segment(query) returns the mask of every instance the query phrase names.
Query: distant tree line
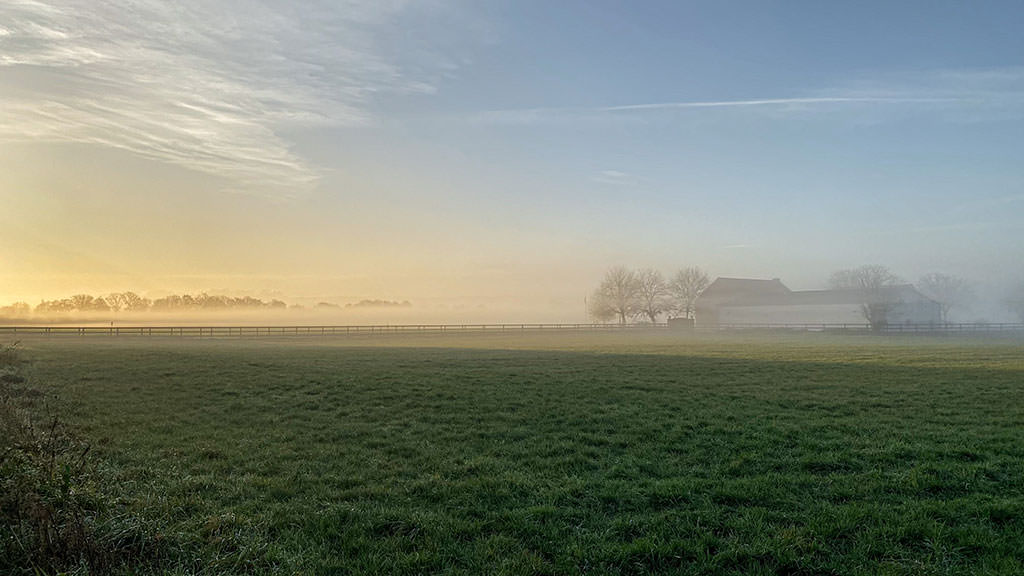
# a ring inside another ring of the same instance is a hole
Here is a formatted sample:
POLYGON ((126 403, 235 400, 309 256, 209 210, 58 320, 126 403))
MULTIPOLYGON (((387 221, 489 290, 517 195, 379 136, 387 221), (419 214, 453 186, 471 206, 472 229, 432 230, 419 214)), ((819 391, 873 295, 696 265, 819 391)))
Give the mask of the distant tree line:
MULTIPOLYGON (((144 298, 131 291, 99 296, 80 294, 61 299, 41 301, 35 308, 34 312, 45 314, 54 313, 89 312, 93 313, 108 312, 165 312, 188 311, 240 310, 267 309, 283 309, 287 307, 285 302, 275 299, 267 301, 248 296, 238 297, 204 293, 196 294, 171 295, 155 299, 144 298)), ((13 316, 24 316, 32 310, 27 303, 18 303, 12 306, 0 309, 0 315, 13 316), (9 308, 16 308, 17 314, 7 314, 9 308)))
POLYGON ((408 301, 394 301, 375 299, 365 299, 358 302, 346 304, 344 308, 395 308, 410 307, 413 305, 408 301))
POLYGON ((17 302, 7 306, 0 307, 0 317, 5 318, 21 318, 29 316, 32 311, 32 307, 28 304, 24 302, 17 302))
MULTIPOLYGON (((0 318, 14 319, 30 317, 33 313, 42 315, 75 313, 162 312, 230 311, 301 309, 305 307, 295 304, 289 306, 283 301, 277 299, 265 300, 249 296, 236 297, 206 293, 173 295, 152 299, 127 291, 99 296, 80 294, 65 298, 42 301, 34 307, 23 301, 0 307, 0 318)), ((395 301, 375 299, 365 299, 355 303, 345 304, 344 308, 405 308, 413 306, 409 301, 395 301)), ((318 302, 313 309, 342 309, 341 305, 328 302, 318 302)))
POLYGON ((667 279, 659 271, 649 268, 634 270, 621 266, 617 266, 608 270, 603 279, 588 301, 588 311, 593 318, 602 322, 614 321, 623 324, 634 321, 656 323, 662 315, 693 318, 696 299, 710 283, 709 275, 699 268, 691 267, 680 269, 667 279))

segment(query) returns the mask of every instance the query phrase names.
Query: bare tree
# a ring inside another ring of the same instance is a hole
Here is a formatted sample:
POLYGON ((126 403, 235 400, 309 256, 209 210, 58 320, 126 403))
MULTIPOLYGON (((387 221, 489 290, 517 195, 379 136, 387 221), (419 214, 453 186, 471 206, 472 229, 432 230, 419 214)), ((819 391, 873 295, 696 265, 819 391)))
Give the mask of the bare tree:
POLYGON ((123 297, 121 293, 111 293, 105 297, 105 301, 106 301, 108 305, 110 310, 114 312, 118 312, 125 309, 125 303, 123 297))
POLYGON ((65 298, 64 299, 48 301, 43 300, 35 307, 35 311, 42 314, 70 312, 74 310, 74 304, 71 299, 65 298))
POLYGON ((122 311, 135 312, 148 310, 151 304, 150 300, 142 297, 131 291, 117 293, 110 293, 105 299, 111 310, 115 312, 122 311))
POLYGON ((86 294, 77 294, 70 298, 74 310, 81 311, 108 311, 110 308, 106 301, 101 297, 96 297, 86 294))
POLYGON ((656 323, 658 316, 670 310, 672 304, 668 298, 668 288, 664 278, 659 271, 650 268, 646 268, 636 272, 637 286, 638 314, 644 316, 652 323, 656 323))
POLYGON ((673 301, 673 309, 677 312, 682 314, 684 318, 694 318, 696 299, 711 282, 706 272, 697 267, 688 267, 680 270, 671 278, 668 288, 673 301))
POLYGON ((830 276, 829 284, 832 289, 856 290, 859 294, 862 314, 873 330, 880 330, 886 326, 890 312, 897 303, 891 299, 888 288, 895 285, 899 282, 899 278, 886 267, 878 265, 866 265, 858 268, 837 271, 830 276))
POLYGON ((123 305, 123 309, 127 311, 146 311, 151 305, 151 301, 147 298, 142 297, 133 292, 128 291, 121 294, 123 305))
POLYGON ((619 323, 624 324, 638 313, 638 304, 639 284, 636 273, 622 266, 616 266, 607 271, 603 280, 592 296, 590 303, 590 311, 592 316, 597 319, 603 321, 618 319, 619 323))
POLYGON ((960 277, 939 273, 930 273, 921 277, 919 281, 919 287, 924 294, 939 303, 942 322, 947 322, 949 311, 965 305, 973 296, 973 290, 969 282, 960 277))

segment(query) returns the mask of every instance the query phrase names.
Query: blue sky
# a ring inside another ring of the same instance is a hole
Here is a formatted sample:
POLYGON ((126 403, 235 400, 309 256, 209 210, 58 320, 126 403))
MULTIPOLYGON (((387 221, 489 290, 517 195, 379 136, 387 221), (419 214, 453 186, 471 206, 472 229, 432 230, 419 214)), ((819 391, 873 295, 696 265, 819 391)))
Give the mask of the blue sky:
POLYGON ((499 307, 549 318, 589 291, 607 266, 704 267, 714 275, 780 277, 794 288, 816 288, 837 268, 880 262, 910 280, 929 271, 952 272, 1000 287, 1019 280, 1024 247, 1024 190, 1020 162, 1024 124, 1024 7, 1015 2, 470 2, 466 0, 307 2, 107 2, 18 0, 0 7, 0 197, 5 203, 0 299, 50 297, 69 290, 264 290, 288 296, 382 297, 499 307))

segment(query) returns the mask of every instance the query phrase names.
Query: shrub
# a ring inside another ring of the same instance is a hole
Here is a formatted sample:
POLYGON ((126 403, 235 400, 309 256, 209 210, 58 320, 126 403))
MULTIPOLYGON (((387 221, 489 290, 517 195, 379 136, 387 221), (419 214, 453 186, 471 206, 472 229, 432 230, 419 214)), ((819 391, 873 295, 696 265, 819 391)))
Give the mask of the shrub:
POLYGON ((22 364, 16 343, 0 347, 0 571, 11 574, 66 573, 99 574, 123 565, 133 556, 131 528, 125 529, 124 517, 115 514, 109 498, 103 494, 88 444, 75 437, 54 412, 44 393, 28 384, 20 372, 22 364))

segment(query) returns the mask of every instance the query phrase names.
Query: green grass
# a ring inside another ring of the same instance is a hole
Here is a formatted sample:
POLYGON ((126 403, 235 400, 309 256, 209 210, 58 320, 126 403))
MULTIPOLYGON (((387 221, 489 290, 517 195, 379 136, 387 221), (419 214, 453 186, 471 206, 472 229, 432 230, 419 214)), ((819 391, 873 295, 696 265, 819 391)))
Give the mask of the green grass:
POLYGON ((110 492, 150 531, 152 563, 141 572, 365 574, 1019 574, 1024 573, 1024 349, 1020 340, 989 341, 886 337, 793 336, 777 341, 635 333, 460 336, 221 341, 98 338, 34 340, 23 343, 32 381, 52 387, 62 399, 67 421, 108 465, 110 492))

